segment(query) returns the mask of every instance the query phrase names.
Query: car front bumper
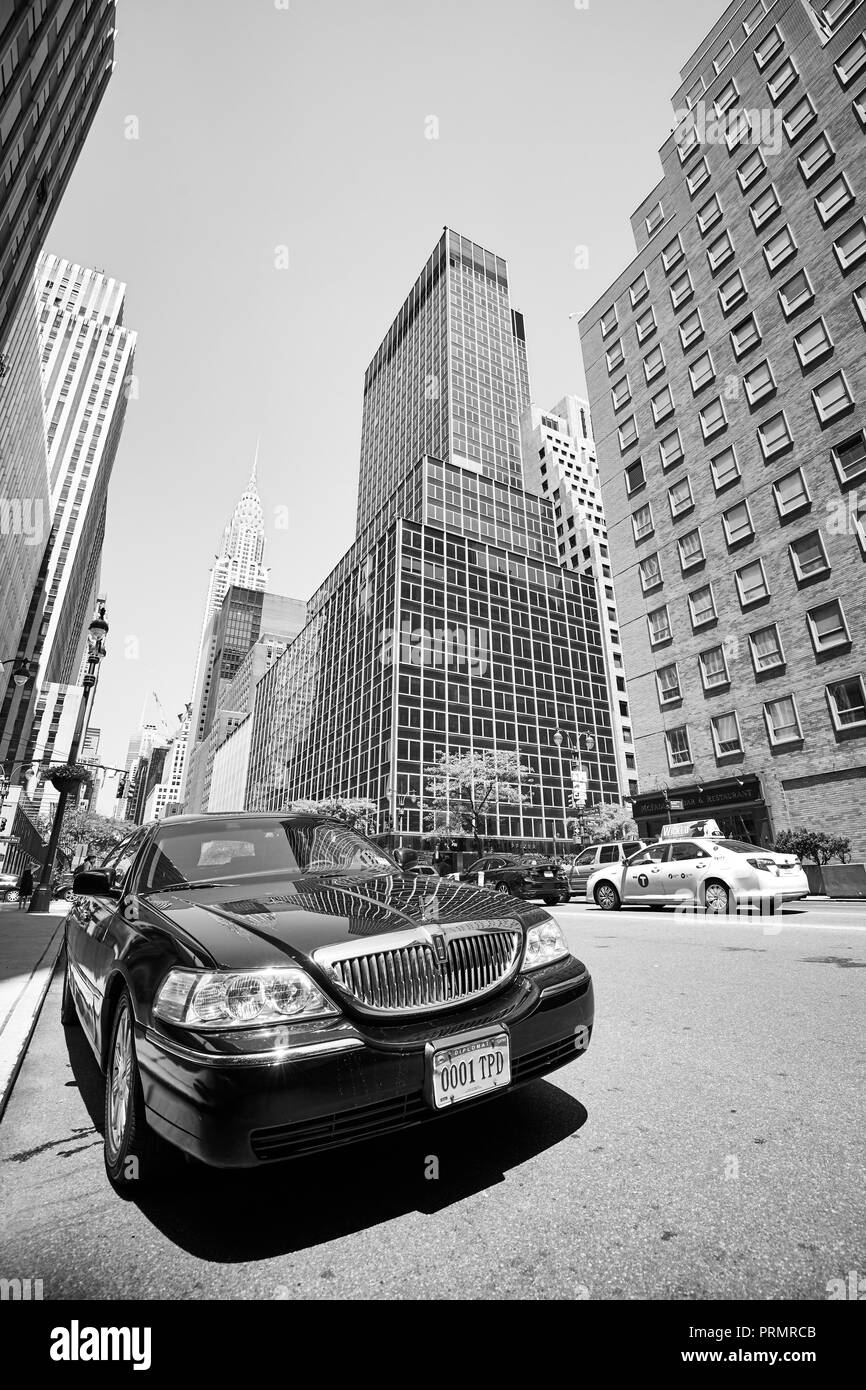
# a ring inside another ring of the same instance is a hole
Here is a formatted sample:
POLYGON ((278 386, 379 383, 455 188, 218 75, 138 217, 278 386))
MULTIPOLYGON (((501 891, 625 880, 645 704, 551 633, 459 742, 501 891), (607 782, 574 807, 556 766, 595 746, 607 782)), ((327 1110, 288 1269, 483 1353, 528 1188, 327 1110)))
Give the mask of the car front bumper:
POLYGON ((214 1039, 188 1038, 136 1025, 136 1047, 149 1123, 164 1139, 207 1164, 219 1167, 251 1167, 356 1142, 474 1106, 544 1075, 581 1055, 589 1044, 595 1011, 592 981, 586 968, 571 956, 520 976, 498 996, 427 1019, 373 1026, 343 1019, 283 1029, 289 1043, 279 1052, 239 1051, 229 1054, 214 1051, 214 1039), (510 1035, 512 1084, 438 1111, 425 1101, 426 1045, 495 1026, 510 1035))

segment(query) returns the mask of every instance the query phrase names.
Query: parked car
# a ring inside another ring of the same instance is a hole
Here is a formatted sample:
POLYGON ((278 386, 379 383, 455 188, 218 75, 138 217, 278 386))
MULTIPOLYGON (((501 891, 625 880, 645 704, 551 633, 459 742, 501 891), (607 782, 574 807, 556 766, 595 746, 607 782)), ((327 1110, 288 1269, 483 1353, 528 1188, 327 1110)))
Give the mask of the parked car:
POLYGON ((658 908, 668 905, 694 905, 713 913, 733 911, 739 903, 767 904, 806 897, 810 887, 800 862, 792 855, 766 850, 738 840, 713 837, 670 839, 649 845, 625 862, 602 866, 587 880, 586 899, 605 910, 615 910, 624 905, 647 905, 658 908))
POLYGON ((18 881, 19 875, 14 873, 0 873, 0 902, 8 902, 17 900, 18 896, 18 881))
POLYGON ((80 1022, 105 1077, 104 1161, 113 1184, 135 1190, 157 1175, 170 1145, 216 1167, 255 1167, 391 1132, 509 1091, 572 1060, 588 1047, 595 1004, 587 967, 571 956, 559 925, 543 910, 484 889, 404 874, 390 855, 342 824, 312 815, 216 814, 174 817, 140 828, 93 869, 77 874, 65 927, 66 961, 60 1017, 67 1027, 80 1022))
POLYGON ((502 854, 484 855, 454 877, 460 882, 493 888, 500 892, 527 899, 540 898, 547 906, 569 901, 571 895, 567 879, 561 868, 551 860, 533 855, 502 854))
POLYGON ((574 892, 583 889, 589 877, 599 868, 609 864, 621 864, 645 846, 645 842, 639 838, 630 840, 601 842, 583 849, 565 868, 570 887, 574 892))

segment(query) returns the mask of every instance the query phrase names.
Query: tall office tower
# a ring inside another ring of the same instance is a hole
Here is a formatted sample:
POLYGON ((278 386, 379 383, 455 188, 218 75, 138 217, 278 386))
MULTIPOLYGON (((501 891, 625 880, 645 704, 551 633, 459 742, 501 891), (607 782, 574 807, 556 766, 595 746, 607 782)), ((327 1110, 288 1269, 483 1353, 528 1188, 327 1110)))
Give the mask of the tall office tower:
POLYGON ((201 811, 244 810, 251 749, 252 719, 258 684, 271 665, 287 650, 288 642, 269 636, 261 636, 247 653, 229 684, 221 692, 210 728, 199 750, 202 771, 201 791, 195 807, 201 811))
POLYGON ((613 726, 620 785, 632 800, 638 790, 636 766, 621 639, 595 448, 590 432, 589 403, 569 395, 547 412, 531 405, 521 415, 521 439, 527 488, 552 500, 560 564, 593 575, 599 596, 599 615, 613 710, 613 726))
POLYGON ((191 812, 207 809, 206 781, 213 750, 208 738, 221 698, 253 644, 263 635, 288 643, 292 642, 306 622, 306 606, 302 601, 232 584, 211 616, 206 635, 207 663, 202 665, 198 703, 192 710, 196 737, 189 756, 183 794, 186 809, 191 812))
POLYGON ((192 697, 192 738, 194 743, 200 741, 204 735, 203 725, 208 705, 210 678, 213 664, 218 614, 228 589, 233 586, 249 590, 264 591, 267 581, 267 571, 263 564, 265 539, 263 510, 257 487, 257 452, 250 478, 224 531, 221 549, 211 570, 194 675, 192 697))
POLYGON ((0 658, 4 663, 0 672, 0 703, 16 666, 26 670, 34 653, 22 641, 31 605, 38 605, 44 594, 44 567, 51 528, 51 510, 36 291, 32 281, 20 302, 7 337, 0 376, 0 658))
POLYGON ((673 102, 679 122, 661 150, 662 178, 632 217, 637 257, 580 322, 624 645, 641 787, 635 813, 643 833, 653 833, 673 814, 710 813, 727 832, 766 843, 794 824, 849 834, 856 855, 866 853, 866 339, 866 222, 858 197, 866 183, 866 38, 862 5, 799 0, 731 4, 685 66, 673 102))
POLYGON ((0 759, 43 761, 53 758, 57 729, 66 705, 80 698, 81 688, 77 683, 85 648, 87 627, 97 600, 109 485, 125 417, 129 381, 133 366, 136 334, 123 325, 125 285, 103 274, 52 256, 42 257, 38 274, 43 387, 47 428, 48 474, 53 521, 44 581, 44 593, 31 608, 21 645, 38 661, 38 678, 34 688, 19 691, 9 682, 0 711, 0 759))
POLYGON ((554 843, 566 837, 567 763, 553 739, 558 728, 569 740, 583 739, 590 800, 615 800, 619 790, 595 584, 591 576, 568 572, 559 565, 552 501, 524 490, 518 419, 528 393, 522 318, 511 310, 506 262, 447 230, 368 368, 365 380, 357 540, 311 600, 306 628, 258 683, 245 802, 251 809, 284 807, 295 800, 336 795, 370 797, 378 806, 380 831, 399 823, 416 838, 436 820, 424 768, 444 752, 515 752, 530 771, 524 804, 491 803, 487 833, 506 842, 554 843))
POLYGON ((142 770, 146 770, 151 752, 156 745, 167 741, 160 733, 155 720, 146 718, 147 701, 145 701, 138 729, 130 736, 125 764, 126 776, 118 781, 115 818, 122 820, 132 820, 138 800, 142 770))
POLYGON ((522 314, 511 310, 505 261, 446 228, 365 374, 357 528, 358 537, 425 454, 450 462, 463 463, 489 478, 521 487, 519 415, 531 399, 522 314))
POLYGON ((58 205, 77 160, 112 73, 115 26, 115 0, 0 0, 0 160, 5 188, 0 215, 0 354, 5 355, 7 334, 23 297, 28 293, 32 275, 58 205))
POLYGON ((187 710, 180 721, 177 731, 170 737, 166 750, 165 757, 160 770, 159 781, 153 784, 147 793, 143 806, 142 821, 159 819, 168 814, 175 814, 179 808, 185 774, 191 713, 187 710))

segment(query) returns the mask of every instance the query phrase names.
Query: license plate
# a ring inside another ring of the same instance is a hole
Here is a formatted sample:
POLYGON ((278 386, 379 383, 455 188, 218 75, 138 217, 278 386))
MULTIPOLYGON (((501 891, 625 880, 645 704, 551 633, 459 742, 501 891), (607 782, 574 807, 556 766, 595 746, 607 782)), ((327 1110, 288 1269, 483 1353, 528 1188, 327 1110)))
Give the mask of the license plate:
POLYGON ((507 1033, 499 1032, 478 1038, 463 1040, 458 1038, 428 1046, 427 1063, 427 1098, 436 1109, 443 1109, 476 1096, 508 1085, 511 1079, 510 1062, 510 1041, 507 1033))
POLYGON ((542 871, 545 878, 550 878, 554 877, 553 871, 549 870, 542 871))

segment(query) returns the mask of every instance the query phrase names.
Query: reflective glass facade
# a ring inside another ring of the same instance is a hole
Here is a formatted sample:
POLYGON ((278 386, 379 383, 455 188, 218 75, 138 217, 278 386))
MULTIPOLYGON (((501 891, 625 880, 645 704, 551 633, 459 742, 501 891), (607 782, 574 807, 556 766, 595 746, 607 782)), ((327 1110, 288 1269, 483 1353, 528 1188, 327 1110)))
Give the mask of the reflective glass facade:
POLYGON ((309 602, 309 623, 257 686, 245 803, 249 810, 282 810, 295 801, 336 796, 369 798, 377 808, 377 828, 417 836, 434 828, 424 769, 442 753, 502 751, 519 755, 528 772, 524 804, 491 804, 486 837, 516 844, 563 841, 571 774, 567 753, 562 759, 552 737, 559 727, 570 743, 583 734, 590 799, 618 800, 619 788, 595 579, 563 569, 559 560, 553 502, 524 489, 519 414, 530 399, 523 319, 510 307, 506 262, 447 229, 365 375, 357 540, 309 602))

